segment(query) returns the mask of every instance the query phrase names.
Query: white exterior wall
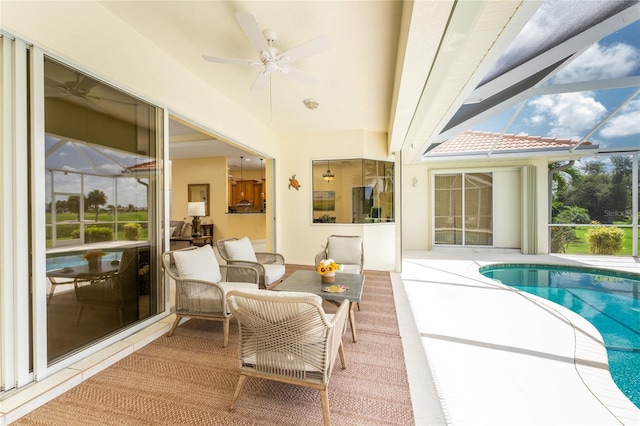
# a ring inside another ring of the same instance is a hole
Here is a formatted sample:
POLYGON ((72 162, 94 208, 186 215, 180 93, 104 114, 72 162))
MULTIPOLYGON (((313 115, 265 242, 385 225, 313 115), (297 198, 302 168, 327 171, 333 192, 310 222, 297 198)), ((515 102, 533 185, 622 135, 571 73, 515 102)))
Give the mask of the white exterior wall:
POLYGON ((402 176, 402 250, 433 250, 431 229, 432 225, 432 185, 431 180, 434 172, 466 172, 489 171, 494 173, 494 248, 521 248, 522 214, 521 209, 521 166, 533 166, 536 170, 536 215, 535 220, 537 244, 537 253, 541 254, 548 253, 548 239, 547 222, 548 200, 547 177, 548 160, 544 158, 504 160, 446 161, 422 165, 408 165, 403 167, 402 176))
POLYGON ((278 166, 279 174, 276 179, 280 186, 276 190, 279 220, 276 234, 279 242, 278 251, 284 255, 287 263, 309 265, 314 264, 314 256, 325 246, 328 235, 356 235, 364 237, 365 269, 396 270, 396 246, 395 242, 397 223, 359 224, 312 224, 312 160, 362 158, 387 161, 393 161, 393 157, 386 156, 387 134, 355 130, 341 132, 317 133, 310 135, 289 135, 283 138, 281 156, 278 166), (301 185, 299 190, 288 189, 289 178, 295 174, 301 185))
POLYGON ((431 245, 430 226, 431 221, 430 198, 430 183, 428 171, 428 167, 421 165, 409 165, 403 167, 402 176, 401 203, 402 201, 402 246, 403 250, 429 250, 431 245))

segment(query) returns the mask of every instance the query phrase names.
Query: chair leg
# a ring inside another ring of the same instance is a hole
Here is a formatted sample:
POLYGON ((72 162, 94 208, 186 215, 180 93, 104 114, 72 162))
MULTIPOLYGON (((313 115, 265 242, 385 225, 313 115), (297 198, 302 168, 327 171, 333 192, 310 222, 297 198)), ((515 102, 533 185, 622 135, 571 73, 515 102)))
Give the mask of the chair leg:
POLYGON ((340 357, 342 369, 346 369, 346 365, 345 361, 344 350, 342 342, 341 341, 338 350, 338 352, 340 357))
POLYGON ((227 347, 228 345, 229 331, 229 318, 225 318, 224 320, 223 318, 223 347, 227 347))
POLYGON ((243 375, 241 375, 237 384, 231 404, 229 408, 229 412, 230 411, 234 410, 235 406, 236 403, 247 376, 243 375))
POLYGON ((178 316, 177 317, 172 326, 172 327, 169 332, 167 336, 167 337, 171 337, 174 332, 174 331, 179 324, 182 317, 178 316))
POLYGON ((322 407, 324 421, 324 425, 326 426, 330 426, 331 425, 330 416, 329 406, 328 395, 326 388, 325 389, 321 389, 320 392, 322 407))
POLYGON ((77 310, 76 315, 76 319, 75 324, 77 327, 80 323, 80 321, 84 308, 84 304, 80 304, 79 308, 77 310))

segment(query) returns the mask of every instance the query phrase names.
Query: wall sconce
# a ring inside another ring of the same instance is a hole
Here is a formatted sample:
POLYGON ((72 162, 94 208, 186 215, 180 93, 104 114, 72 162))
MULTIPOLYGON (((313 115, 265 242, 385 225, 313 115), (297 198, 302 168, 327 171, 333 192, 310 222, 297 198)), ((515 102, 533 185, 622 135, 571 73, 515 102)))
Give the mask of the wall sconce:
POLYGON ((329 182, 333 180, 335 176, 335 174, 330 171, 330 169, 329 164, 330 164, 329 160, 327 160, 328 166, 327 170, 324 174, 323 172, 323 179, 329 182))
POLYGON ((192 228, 192 237, 200 237, 202 236, 199 231, 200 225, 200 217, 205 216, 205 202, 188 202, 188 216, 193 216, 192 228))
POLYGON ((317 109, 319 105, 319 103, 316 98, 308 98, 303 101, 305 105, 308 109, 313 110, 317 109))

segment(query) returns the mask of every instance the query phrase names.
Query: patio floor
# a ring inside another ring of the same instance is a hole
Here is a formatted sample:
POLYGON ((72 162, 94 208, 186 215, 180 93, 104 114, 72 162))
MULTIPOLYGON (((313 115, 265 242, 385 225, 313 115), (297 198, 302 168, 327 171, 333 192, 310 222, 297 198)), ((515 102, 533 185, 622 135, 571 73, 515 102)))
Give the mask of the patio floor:
POLYGON ((588 321, 568 310, 512 290, 480 275, 477 269, 485 264, 507 262, 571 264, 636 272, 640 271, 638 260, 630 257, 537 255, 528 256, 506 251, 501 253, 444 250, 428 252, 403 252, 403 270, 394 280, 397 308, 406 354, 415 358, 407 363, 417 425, 451 424, 458 425, 610 425, 615 424, 640 425, 640 411, 616 387, 608 372, 606 353, 599 334, 588 321), (414 362, 421 355, 427 354, 424 362, 414 362))

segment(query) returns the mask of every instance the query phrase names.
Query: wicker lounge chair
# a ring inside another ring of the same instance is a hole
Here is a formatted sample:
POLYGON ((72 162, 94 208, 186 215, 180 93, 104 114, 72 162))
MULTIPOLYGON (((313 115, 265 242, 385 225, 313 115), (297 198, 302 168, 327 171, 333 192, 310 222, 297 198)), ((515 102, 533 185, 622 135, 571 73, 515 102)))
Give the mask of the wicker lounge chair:
POLYGON ((176 284, 176 294, 175 311, 177 318, 168 334, 169 338, 184 317, 192 318, 223 321, 223 347, 228 346, 229 322, 231 314, 227 306, 226 295, 229 290, 242 289, 249 290, 258 288, 258 275, 255 269, 234 265, 219 265, 212 247, 208 244, 201 247, 192 247, 184 249, 166 252, 162 256, 163 268, 176 284), (237 270, 242 272, 236 275, 241 277, 248 281, 241 282, 229 281, 229 270, 237 270))
POLYGON ((238 321, 239 327, 238 363, 241 374, 229 410, 234 409, 238 398, 247 377, 255 377, 314 388, 320 391, 323 415, 325 425, 330 425, 330 417, 327 388, 337 354, 340 354, 342 368, 346 368, 342 343, 342 336, 345 330, 348 313, 348 302, 344 301, 334 315, 325 314, 320 297, 309 293, 293 292, 276 292, 265 290, 250 291, 231 291, 227 294, 229 308, 238 321))

